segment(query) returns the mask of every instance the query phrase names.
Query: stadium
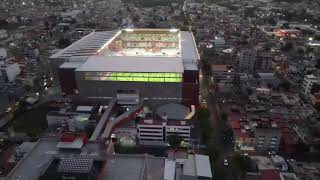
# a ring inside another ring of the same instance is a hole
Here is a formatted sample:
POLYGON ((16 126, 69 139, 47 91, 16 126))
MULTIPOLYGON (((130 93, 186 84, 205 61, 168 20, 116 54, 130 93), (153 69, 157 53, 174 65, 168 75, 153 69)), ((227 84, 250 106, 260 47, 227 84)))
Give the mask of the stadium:
POLYGON ((137 104, 141 99, 152 103, 159 104, 171 102, 182 103, 188 105, 198 105, 199 84, 198 83, 198 66, 199 56, 192 33, 175 29, 124 29, 119 31, 92 32, 75 43, 55 54, 51 58, 57 67, 62 91, 68 95, 74 95, 93 100, 111 99, 116 98, 120 104, 137 104))

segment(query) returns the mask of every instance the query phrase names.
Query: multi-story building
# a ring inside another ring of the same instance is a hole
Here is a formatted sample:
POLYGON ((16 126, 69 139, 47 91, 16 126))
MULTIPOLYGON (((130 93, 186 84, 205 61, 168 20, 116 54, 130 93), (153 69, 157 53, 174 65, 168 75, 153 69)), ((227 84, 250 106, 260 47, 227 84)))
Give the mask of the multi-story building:
POLYGON ((20 74, 21 71, 18 63, 13 63, 15 64, 5 64, 1 66, 0 64, 0 75, 1 79, 3 79, 5 83, 9 82, 13 82, 16 78, 16 76, 20 74))
POLYGON ((183 138, 183 144, 188 144, 190 140, 190 127, 186 122, 185 120, 175 120, 145 119, 138 123, 137 127, 138 129, 138 133, 139 143, 142 144, 154 144, 163 145, 167 144, 168 138, 168 136, 175 134, 183 138))
POLYGON ((257 54, 255 50, 247 49, 240 51, 239 64, 239 70, 243 72, 253 72, 255 67, 256 57, 257 54))
POLYGON ((226 65, 222 64, 224 65, 212 65, 211 68, 213 75, 214 79, 215 79, 221 82, 222 83, 229 83, 234 81, 234 70, 232 65, 226 65))
POLYGON ((270 71, 272 67, 273 56, 272 58, 271 54, 265 53, 258 53, 257 56, 255 64, 255 69, 259 71, 264 71, 262 72, 270 71))
POLYGON ((312 74, 308 75, 307 74, 304 78, 302 85, 302 93, 307 96, 308 96, 311 91, 313 84, 319 82, 319 78, 315 76, 312 74))
POLYGON ((280 142, 281 138, 281 132, 276 123, 268 122, 266 123, 259 123, 259 124, 255 129, 255 149, 258 151, 273 151, 277 152, 279 149, 280 142))
MULTIPOLYGON (((126 29, 116 32, 93 32, 61 51, 51 57, 58 69, 62 91, 67 94, 77 94, 82 97, 95 100, 108 99, 113 99, 123 92, 130 98, 136 97, 155 104, 159 103, 174 102, 182 103, 187 105, 198 104, 199 85, 197 64, 199 57, 193 34, 189 32, 181 31, 174 29, 126 29), (128 96, 129 91, 134 96, 128 96)), ((121 96, 121 101, 127 103, 124 99, 125 96, 121 96)))
POLYGON ((0 59, 8 58, 7 57, 7 52, 5 48, 0 47, 0 59))

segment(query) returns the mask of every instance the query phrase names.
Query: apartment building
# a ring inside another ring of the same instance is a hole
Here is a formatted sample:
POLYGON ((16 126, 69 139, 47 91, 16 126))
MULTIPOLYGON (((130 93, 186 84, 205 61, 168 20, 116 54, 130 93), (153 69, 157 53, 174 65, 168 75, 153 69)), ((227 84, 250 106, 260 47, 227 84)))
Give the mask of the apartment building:
POLYGON ((215 79, 221 82, 222 83, 229 83, 233 82, 234 78, 234 70, 232 65, 229 65, 222 64, 218 65, 212 65, 211 68, 213 75, 214 79, 215 79))
POLYGON ((175 134, 183 138, 183 143, 187 145, 189 143, 190 137, 190 126, 188 125, 187 124, 185 120, 173 120, 151 119, 146 119, 140 121, 137 126, 138 130, 138 137, 140 144, 151 145, 165 145, 167 144, 168 136, 175 134))
POLYGON ((312 87, 315 83, 319 82, 319 78, 315 76, 312 74, 308 75, 305 75, 302 85, 302 93, 306 96, 308 96, 310 94, 312 87))
POLYGON ((240 51, 239 62, 239 70, 242 72, 253 72, 255 67, 256 58, 257 54, 255 50, 247 49, 240 51))

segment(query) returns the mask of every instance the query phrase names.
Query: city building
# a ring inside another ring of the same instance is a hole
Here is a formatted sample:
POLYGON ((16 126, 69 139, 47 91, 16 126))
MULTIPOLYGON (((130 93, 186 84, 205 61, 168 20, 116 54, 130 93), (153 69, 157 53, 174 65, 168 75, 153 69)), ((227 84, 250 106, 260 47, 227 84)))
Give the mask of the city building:
POLYGON ((257 125, 255 128, 255 149, 258 151, 270 152, 272 151, 276 152, 280 149, 279 148, 281 137, 281 132, 276 123, 272 122, 269 122, 269 120, 265 121, 262 119, 257 125))
POLYGON ((273 57, 268 53, 258 52, 255 64, 255 69, 258 71, 266 72, 271 70, 272 66, 273 57))
POLYGON ((253 72, 255 67, 256 59, 257 54, 255 50, 250 49, 240 50, 239 63, 239 70, 243 72, 253 72))
POLYGON ((200 179, 205 180, 209 180, 213 179, 209 158, 209 157, 205 155, 195 154, 188 154, 187 158, 167 159, 165 161, 164 180, 175 180, 179 179, 198 180, 200 179))
POLYGON ((16 78, 16 76, 20 74, 21 71, 18 63, 14 63, 12 64, 8 64, 0 65, 0 74, 1 78, 5 81, 4 82, 8 83, 9 82, 13 82, 16 78))
POLYGON ((173 29, 124 29, 117 32, 93 32, 61 51, 51 56, 55 64, 58 68, 62 91, 67 94, 78 94, 82 97, 93 99, 112 99, 124 93, 128 98, 128 101, 132 101, 136 103, 137 98, 156 103, 175 102, 183 103, 187 105, 198 104, 198 98, 199 88, 197 63, 199 59, 199 56, 192 33, 173 29), (132 94, 134 96, 127 96, 128 94, 132 94))
POLYGON ((168 136, 175 134, 181 137, 183 137, 183 141, 184 145, 189 143, 190 139, 190 126, 186 124, 186 122, 182 120, 181 121, 175 120, 166 121, 162 120, 146 119, 142 121, 137 125, 138 131, 139 144, 150 145, 167 145, 168 141, 168 136))
POLYGON ((257 73, 257 78, 260 84, 260 86, 265 87, 277 87, 279 85, 280 81, 280 79, 273 73, 257 73))
POLYGON ((209 157, 205 155, 195 154, 189 154, 185 157, 170 159, 163 157, 156 157, 146 154, 107 154, 101 144, 88 141, 85 135, 81 134, 75 134, 65 133, 58 139, 40 139, 39 141, 31 143, 24 143, 15 150, 16 152, 7 160, 14 163, 12 169, 5 178, 9 180, 36 180, 40 179, 53 180, 75 179, 80 180, 102 180, 106 179, 111 180, 163 180, 190 179, 194 180, 201 179, 212 180, 212 175, 209 157))
POLYGON ((230 83, 234 81, 234 70, 232 65, 211 65, 211 70, 213 74, 214 79, 218 80, 221 83, 230 83))
POLYGON ((7 57, 7 52, 5 48, 0 47, 0 59, 8 58, 7 57))
POLYGON ((139 143, 147 145, 168 145, 168 137, 172 135, 176 135, 183 138, 181 144, 184 146, 188 145, 190 141, 190 133, 191 128, 188 123, 188 119, 185 119, 192 113, 187 107, 177 104, 167 104, 159 107, 156 111, 156 115, 150 117, 146 116, 144 119, 140 120, 138 124, 137 123, 139 143))
POLYGON ((7 30, 3 29, 0 29, 0 40, 2 40, 8 38, 8 35, 7 30))
POLYGON ((308 75, 305 75, 304 80, 303 78, 302 89, 302 93, 307 96, 308 96, 311 91, 313 84, 319 82, 319 78, 315 76, 312 74, 308 75))

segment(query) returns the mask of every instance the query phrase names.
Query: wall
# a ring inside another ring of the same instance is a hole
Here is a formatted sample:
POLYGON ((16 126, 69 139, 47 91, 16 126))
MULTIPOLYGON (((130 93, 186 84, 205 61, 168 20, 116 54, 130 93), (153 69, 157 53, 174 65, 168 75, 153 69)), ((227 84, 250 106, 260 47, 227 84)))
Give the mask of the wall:
POLYGON ((75 69, 73 68, 61 68, 58 70, 60 83, 61 89, 61 91, 67 94, 68 95, 75 94, 75 91, 73 90, 77 89, 76 81, 75 76, 75 69))
POLYGON ((78 89, 81 96, 96 97, 116 97, 117 90, 136 90, 140 92, 140 97, 145 98, 151 98, 155 97, 159 98, 181 98, 182 96, 181 92, 182 92, 182 83, 165 83, 157 82, 153 83, 145 82, 127 82, 105 81, 85 81, 83 76, 85 72, 76 72, 76 80, 78 89))

